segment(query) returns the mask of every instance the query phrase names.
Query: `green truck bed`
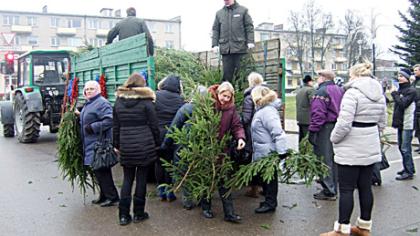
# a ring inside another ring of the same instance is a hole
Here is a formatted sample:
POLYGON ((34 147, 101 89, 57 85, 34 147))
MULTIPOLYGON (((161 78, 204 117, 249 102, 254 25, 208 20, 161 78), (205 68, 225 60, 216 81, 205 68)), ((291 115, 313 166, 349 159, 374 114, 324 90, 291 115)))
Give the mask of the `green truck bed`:
POLYGON ((95 80, 104 74, 106 79, 106 84, 108 99, 111 103, 115 103, 115 92, 118 86, 123 84, 130 74, 144 70, 148 71, 148 86, 155 90, 156 85, 155 80, 155 69, 154 56, 147 56, 147 42, 145 34, 140 34, 135 36, 86 52, 76 55, 72 55, 71 62, 71 72, 72 78, 76 77, 79 78, 78 89, 78 101, 84 101, 83 88, 85 83, 90 80, 95 80))

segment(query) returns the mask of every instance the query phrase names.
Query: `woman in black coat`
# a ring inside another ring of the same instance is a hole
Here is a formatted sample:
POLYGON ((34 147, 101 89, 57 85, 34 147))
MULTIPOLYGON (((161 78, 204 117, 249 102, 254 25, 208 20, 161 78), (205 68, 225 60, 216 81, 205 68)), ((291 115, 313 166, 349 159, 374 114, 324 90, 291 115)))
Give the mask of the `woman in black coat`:
POLYGON ((131 192, 134 179, 136 177, 136 186, 133 200, 134 224, 148 218, 148 213, 144 211, 146 199, 147 172, 150 167, 156 160, 156 147, 160 145, 159 131, 154 102, 155 98, 155 94, 149 87, 144 87, 146 83, 145 79, 138 73, 133 73, 124 84, 124 85, 117 90, 117 99, 114 106, 113 117, 114 146, 120 154, 120 162, 123 168, 124 176, 123 185, 121 190, 119 208, 119 217, 120 225, 126 225, 131 222, 130 209, 132 196, 131 192))
MULTIPOLYGON (((184 104, 184 100, 181 95, 182 91, 181 82, 179 77, 175 75, 170 75, 159 82, 158 86, 158 90, 156 93, 156 112, 158 120, 160 135, 160 142, 162 142, 167 132, 167 128, 170 126, 173 119, 176 113, 180 107, 184 104)), ((155 169, 156 179, 158 186, 162 184, 171 184, 171 179, 169 175, 162 166, 162 162, 160 160, 156 160, 155 169)), ((165 200, 174 201, 176 198, 173 192, 167 192, 164 187, 158 187, 159 196, 163 202, 165 200)), ((166 160, 170 162, 173 160, 173 155, 174 151, 170 149, 158 152, 160 158, 164 158, 166 160)))

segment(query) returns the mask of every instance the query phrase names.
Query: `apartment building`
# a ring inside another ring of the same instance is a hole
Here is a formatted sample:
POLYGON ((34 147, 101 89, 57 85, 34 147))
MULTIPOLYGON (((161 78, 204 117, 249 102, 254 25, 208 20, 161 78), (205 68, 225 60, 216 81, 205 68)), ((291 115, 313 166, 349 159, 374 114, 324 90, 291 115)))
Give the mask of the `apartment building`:
MULTIPOLYGON (((346 41, 345 35, 337 34, 326 34, 326 39, 331 41, 322 59, 321 57, 321 51, 326 46, 322 47, 319 43, 315 43, 314 54, 314 63, 312 63, 312 53, 308 44, 308 39, 306 39, 307 46, 305 48, 303 55, 303 66, 304 74, 311 74, 313 67, 314 71, 325 69, 329 69, 335 71, 338 77, 347 78, 348 76, 347 59, 345 56, 344 46, 346 41)), ((281 42, 281 55, 286 58, 286 67, 287 75, 286 90, 292 90, 300 86, 300 81, 303 77, 300 70, 299 61, 295 53, 294 47, 296 48, 295 32, 286 30, 284 30, 282 24, 275 25, 274 23, 264 22, 255 27, 255 41, 262 41, 271 39, 280 38, 281 42)), ((309 37, 308 32, 304 32, 305 37, 309 37)))
MULTIPOLYGON (((108 8, 102 8, 99 15, 83 15, 71 14, 49 13, 46 6, 39 12, 8 11, 0 10, 0 57, 7 51, 13 51, 19 54, 34 49, 54 49, 75 50, 79 47, 86 45, 91 45, 95 47, 103 46, 105 44, 108 31, 119 21, 122 19, 122 11, 108 8)), ((156 46, 177 49, 181 49, 181 17, 174 17, 176 18, 166 20, 156 19, 144 19, 153 37, 156 46)))

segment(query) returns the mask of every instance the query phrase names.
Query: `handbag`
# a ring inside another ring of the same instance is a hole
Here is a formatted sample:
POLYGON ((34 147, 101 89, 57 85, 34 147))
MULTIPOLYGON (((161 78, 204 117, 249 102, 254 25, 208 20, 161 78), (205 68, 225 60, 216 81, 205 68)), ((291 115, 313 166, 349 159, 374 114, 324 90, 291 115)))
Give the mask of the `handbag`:
POLYGON ((388 161, 384 152, 382 152, 382 158, 380 162, 379 163, 379 168, 380 170, 384 170, 390 167, 390 165, 388 161))
POLYGON ((90 167, 94 170, 98 170, 103 169, 110 168, 117 164, 118 162, 118 156, 116 152, 115 153, 114 148, 110 139, 105 138, 106 135, 101 128, 100 133, 100 138, 94 145, 94 156, 93 161, 90 167))

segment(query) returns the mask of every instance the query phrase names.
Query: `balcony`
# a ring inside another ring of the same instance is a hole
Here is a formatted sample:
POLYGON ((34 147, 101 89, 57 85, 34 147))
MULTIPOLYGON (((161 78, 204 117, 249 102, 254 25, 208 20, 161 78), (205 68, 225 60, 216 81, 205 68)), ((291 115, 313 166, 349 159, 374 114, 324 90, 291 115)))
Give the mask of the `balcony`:
POLYGON ((347 60, 347 58, 343 57, 336 57, 334 61, 339 63, 342 62, 346 62, 347 60))
POLYGON ((28 26, 16 25, 12 25, 11 30, 12 32, 17 33, 28 33, 28 34, 32 33, 32 26, 28 26))
POLYGON ((96 36, 99 37, 107 37, 109 30, 103 29, 97 29, 96 32, 96 36))
POLYGON ((75 28, 57 28, 57 30, 56 34, 59 35, 68 36, 72 36, 76 35, 77 31, 77 29, 75 28))

